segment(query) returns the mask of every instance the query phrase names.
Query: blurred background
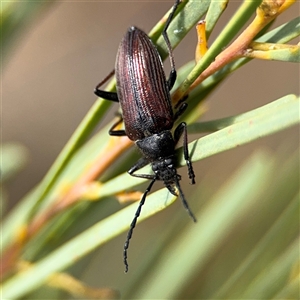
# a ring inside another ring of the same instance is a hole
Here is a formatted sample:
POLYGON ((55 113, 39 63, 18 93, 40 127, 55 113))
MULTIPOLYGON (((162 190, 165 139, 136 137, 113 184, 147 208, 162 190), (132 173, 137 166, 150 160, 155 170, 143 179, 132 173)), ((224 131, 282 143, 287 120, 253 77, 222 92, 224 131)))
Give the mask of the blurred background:
MULTIPOLYGON (((36 13, 20 35, 13 42, 2 71, 2 142, 18 141, 29 149, 29 162, 26 167, 8 186, 10 207, 39 182, 95 100, 93 89, 113 68, 118 45, 128 26, 135 25, 148 32, 171 6, 174 1, 143 1, 75 2, 52 2, 36 13)), ((207 100, 208 111, 202 120, 211 120, 245 112, 272 101, 288 93, 299 93, 299 68, 298 64, 264 61, 252 61, 229 77, 207 100)), ((197 181, 201 180, 202 174, 213 173, 216 181, 223 181, 245 157, 260 147, 264 147, 272 151, 284 144, 299 144, 298 128, 293 128, 230 151, 207 159, 196 164, 197 170, 197 181)), ((196 34, 193 30, 174 52, 177 68, 193 59, 196 42, 196 34)), ((211 37, 212 41, 239 5, 239 1, 232 1, 219 22, 211 37)), ((282 24, 298 15, 299 2, 279 17, 275 25, 282 24)), ((169 60, 164 63, 168 71, 169 60)), ((17 12, 19 3, 14 3, 17 12)), ((117 108, 116 105, 111 112, 112 115, 117 108)))
MULTIPOLYGON (((38 11, 24 28, 22 34, 14 39, 2 68, 2 142, 19 142, 28 149, 29 157, 27 165, 18 176, 8 183, 7 188, 9 199, 8 207, 10 208, 41 180, 71 135, 96 99, 93 89, 113 68, 119 42, 130 25, 135 25, 148 32, 172 5, 174 1, 141 1, 103 2, 49 2, 45 7, 38 11)), ((206 101, 208 110, 202 120, 212 120, 242 113, 261 106, 290 93, 299 94, 299 64, 264 61, 252 61, 230 76, 206 101)), ((214 190, 228 179, 241 163, 253 153, 262 148, 273 154, 285 148, 286 157, 299 146, 299 130, 297 126, 257 141, 208 158, 195 164, 197 183, 204 179, 210 183, 208 194, 212 194, 214 190)), ((134 256, 138 251, 139 235, 147 230, 152 232, 152 241, 174 210, 182 207, 179 202, 170 208, 140 225, 136 233, 135 242, 131 247, 131 258, 143 259, 141 254, 134 256)), ((197 37, 193 30, 174 52, 175 60, 177 68, 193 59, 197 37)), ((102 257, 101 268, 110 268, 110 264, 116 261, 111 255, 111 260, 106 260, 104 253, 111 253, 114 248, 119 259, 124 236, 105 245, 98 253, 102 257)), ((220 32, 232 14, 238 7, 241 1, 231 1, 227 10, 222 17, 212 35, 211 40, 220 32)), ((299 12, 299 2, 279 17, 274 25, 278 26, 297 16, 299 12)), ((101 281, 101 285, 112 285, 114 275, 105 273, 101 281)), ((187 195, 194 189, 189 188, 187 179, 183 176, 183 189, 187 195)), ((89 283, 97 285, 99 278, 86 274, 89 283)), ((106 119, 110 120, 117 108, 115 105, 106 119)), ((122 271, 123 267, 118 258, 118 271, 122 271)), ((14 3, 16 13, 21 3, 14 3)), ((194 196, 190 201, 191 208, 196 200, 194 196)), ((169 68, 169 61, 165 61, 167 71, 169 68)), ((180 170, 181 175, 185 175, 185 170, 180 170)), ((138 265, 138 261, 132 261, 133 265, 138 265)), ((189 140, 194 140, 194 136, 190 135, 189 140)))

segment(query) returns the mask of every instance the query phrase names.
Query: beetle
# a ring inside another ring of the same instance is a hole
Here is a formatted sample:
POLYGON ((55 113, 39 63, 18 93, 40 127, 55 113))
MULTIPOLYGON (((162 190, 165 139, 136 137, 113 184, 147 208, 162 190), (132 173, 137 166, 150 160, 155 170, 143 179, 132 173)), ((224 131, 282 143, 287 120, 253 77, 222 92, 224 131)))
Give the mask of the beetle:
POLYGON ((108 100, 120 103, 122 116, 112 127, 109 131, 110 136, 125 136, 134 141, 142 156, 130 169, 127 173, 136 177, 150 179, 151 181, 140 201, 139 205, 129 229, 124 247, 123 257, 125 266, 125 272, 128 271, 127 253, 131 237, 147 195, 150 191, 155 181, 160 180, 173 195, 178 196, 177 188, 184 207, 195 223, 196 219, 189 207, 179 183, 181 176, 177 173, 175 147, 183 134, 183 150, 191 183, 195 185, 195 176, 189 156, 187 141, 187 125, 183 121, 176 127, 173 136, 171 132, 175 121, 187 108, 187 104, 183 101, 174 114, 171 102, 170 92, 176 80, 176 70, 171 45, 168 37, 167 30, 181 0, 176 0, 165 24, 162 34, 168 49, 171 67, 169 78, 166 79, 161 58, 156 48, 146 33, 136 27, 130 27, 121 42, 117 54, 115 66, 115 71, 117 86, 117 93, 105 91, 98 89, 106 79, 97 85, 94 92, 98 96, 108 100), (134 174, 140 169, 150 163, 154 174, 134 174), (123 120, 125 130, 114 130, 123 120))

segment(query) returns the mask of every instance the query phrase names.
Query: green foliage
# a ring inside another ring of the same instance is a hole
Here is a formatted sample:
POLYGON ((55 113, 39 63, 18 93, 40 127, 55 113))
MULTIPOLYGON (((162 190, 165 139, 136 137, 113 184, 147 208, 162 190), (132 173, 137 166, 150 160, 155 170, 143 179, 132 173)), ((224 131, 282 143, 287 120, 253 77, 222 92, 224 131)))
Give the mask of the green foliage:
MULTIPOLYGON (((299 220, 299 153, 284 158, 284 151, 273 155, 263 151, 256 153, 237 170, 220 189, 202 202, 197 214, 198 224, 189 224, 190 220, 183 219, 181 211, 170 220, 168 226, 157 238, 157 243, 147 249, 147 258, 140 263, 139 267, 119 291, 125 299, 186 299, 281 298, 296 298, 299 283, 298 238, 299 220)), ((76 130, 40 184, 22 200, 6 218, 2 225, 2 246, 4 252, 19 241, 12 241, 12 236, 17 238, 20 228, 33 228, 40 216, 46 216, 42 225, 34 234, 26 236, 17 259, 31 261, 30 267, 12 272, 2 286, 3 299, 17 299, 49 284, 49 278, 58 272, 75 269, 78 261, 84 258, 94 250, 127 230, 137 207, 137 202, 119 210, 112 200, 120 197, 124 190, 130 191, 146 180, 131 177, 124 173, 125 157, 123 163, 109 165, 109 175, 100 177, 101 184, 95 184, 98 176, 87 182, 82 188, 78 183, 88 167, 96 164, 99 154, 107 151, 110 141, 107 132, 110 124, 88 139, 109 108, 110 102, 98 99, 76 130), (82 189, 73 203, 58 210, 56 201, 61 198, 65 199, 69 196, 65 190, 66 183, 70 188, 78 186, 82 189), (52 212, 57 209, 51 216, 46 213, 52 212)), ((191 123, 188 130, 192 133, 213 132, 189 144, 193 162, 236 147, 295 125, 299 123, 299 96, 286 95, 264 106, 240 115, 208 122, 195 123, 201 114, 202 101, 232 72, 252 60, 240 54, 200 82, 190 93, 190 110, 186 119, 191 123)), ((179 70, 177 92, 183 93, 190 89, 199 76, 234 39, 241 27, 248 23, 261 1, 245 1, 199 63, 190 62, 179 70)), ((208 36, 226 7, 227 1, 212 2, 208 1, 185 1, 176 16, 169 29, 171 42, 175 47, 207 11, 208 36)), ((300 17, 267 32, 263 32, 253 41, 261 43, 285 44, 300 34, 300 17)), ((147 203, 138 221, 142 221, 171 205, 176 199, 164 188, 148 196, 147 203)), ((298 62, 299 50, 296 45, 296 52, 266 49, 267 57, 288 62, 298 62)), ((151 36, 158 46, 162 57, 167 57, 164 42, 159 36, 164 24, 159 22, 151 36)), ((205 189, 207 183, 204 179, 195 189, 195 199, 205 189)), ((129 146, 125 146, 117 153, 116 158, 129 146)), ((151 171, 148 165, 140 173, 151 171)), ((114 80, 107 89, 114 90, 114 80)), ((6 15, 3 31, 9 22, 6 15)), ((186 163, 182 158, 178 165, 182 166, 186 163)), ((18 31, 21 24, 14 27, 13 31, 18 31)), ((120 277, 125 276, 121 273, 114 276, 120 277)), ((25 9, 23 18, 28 16, 25 9)), ((14 159, 6 158, 9 163, 14 159)), ((65 290, 72 290, 66 285, 65 290)))

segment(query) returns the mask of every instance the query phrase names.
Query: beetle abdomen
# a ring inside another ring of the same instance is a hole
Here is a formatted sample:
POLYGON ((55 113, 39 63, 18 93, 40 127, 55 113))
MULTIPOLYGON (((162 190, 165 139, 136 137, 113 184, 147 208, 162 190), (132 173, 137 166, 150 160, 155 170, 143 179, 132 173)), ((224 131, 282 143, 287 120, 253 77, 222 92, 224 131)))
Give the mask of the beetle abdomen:
POLYGON ((117 90, 125 124, 125 129, 126 133, 130 139, 135 141, 164 130, 170 130, 173 126, 173 114, 167 82, 163 68, 162 61, 156 48, 148 36, 142 31, 135 27, 130 27, 123 39, 119 47, 115 66, 117 83, 117 90))

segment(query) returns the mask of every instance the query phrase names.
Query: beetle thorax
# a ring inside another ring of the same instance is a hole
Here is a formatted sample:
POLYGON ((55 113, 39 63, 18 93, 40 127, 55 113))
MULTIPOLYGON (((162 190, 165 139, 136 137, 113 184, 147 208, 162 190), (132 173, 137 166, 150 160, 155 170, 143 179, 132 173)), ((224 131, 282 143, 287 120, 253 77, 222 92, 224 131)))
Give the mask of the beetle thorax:
POLYGON ((165 158, 166 158, 170 157, 174 155, 175 147, 175 143, 172 135, 170 131, 169 130, 165 130, 165 131, 146 137, 140 140, 136 141, 136 144, 143 155, 149 162, 161 161, 165 158))

